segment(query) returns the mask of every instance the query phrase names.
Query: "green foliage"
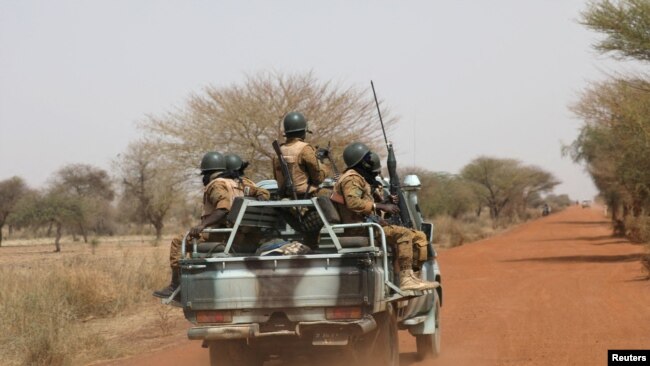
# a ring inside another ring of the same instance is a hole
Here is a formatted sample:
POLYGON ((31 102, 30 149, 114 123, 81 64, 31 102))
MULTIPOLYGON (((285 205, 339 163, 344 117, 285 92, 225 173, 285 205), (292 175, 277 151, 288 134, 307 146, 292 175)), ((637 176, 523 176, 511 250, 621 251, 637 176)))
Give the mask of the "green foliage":
POLYGON ((417 174, 422 184, 422 187, 419 193, 419 204, 423 214, 426 217, 434 217, 440 215, 448 215, 456 219, 463 214, 474 209, 475 202, 473 192, 469 184, 461 178, 457 176, 442 172, 432 172, 420 169, 415 170, 411 170, 408 174, 417 174))
POLYGON ((650 2, 646 0, 622 0, 616 1, 604 0, 590 2, 587 9, 582 15, 581 23, 594 30, 605 34, 606 38, 598 43, 595 48, 604 53, 613 52, 617 54, 619 58, 627 57, 650 62, 650 2))
POLYGON ((0 181, 0 246, 2 243, 2 228, 14 210, 21 198, 27 194, 29 190, 26 184, 22 178, 16 176, 5 180, 0 181))
POLYGON ((561 210, 573 204, 573 202, 568 195, 564 194, 558 195, 553 194, 549 194, 544 198, 544 202, 548 204, 553 212, 561 210))
POLYGON ((650 82, 636 79, 632 80, 619 79, 596 84, 586 91, 579 102, 572 110, 585 121, 578 138, 564 150, 577 162, 585 164, 587 169, 610 209, 614 221, 618 221, 618 225, 623 225, 621 214, 625 216, 630 213, 636 217, 650 213, 650 147, 650 93, 643 89, 650 90, 650 82))
POLYGON ((461 176, 467 181, 472 183, 472 187, 479 206, 487 205, 490 211, 490 215, 493 219, 497 219, 506 208, 512 216, 517 213, 523 214, 531 201, 540 193, 551 191, 559 182, 552 174, 538 167, 523 165, 520 161, 512 159, 502 159, 487 157, 479 157, 468 164, 461 170, 461 176))

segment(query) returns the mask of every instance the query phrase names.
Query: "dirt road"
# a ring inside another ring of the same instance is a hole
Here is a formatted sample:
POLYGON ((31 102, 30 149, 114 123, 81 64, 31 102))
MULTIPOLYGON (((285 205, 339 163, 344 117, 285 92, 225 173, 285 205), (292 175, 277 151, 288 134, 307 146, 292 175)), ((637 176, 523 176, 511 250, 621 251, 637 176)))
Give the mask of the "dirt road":
MULTIPOLYGON (((611 237, 607 221, 599 210, 574 207, 565 211, 518 227, 502 235, 442 252, 440 258, 444 280, 444 303, 442 311, 442 356, 436 361, 417 362, 415 358, 415 341, 406 331, 400 334, 401 365, 606 365, 607 349, 621 349, 650 348, 650 282, 644 280, 639 259, 644 247, 611 237)), ((197 342, 184 341, 177 346, 117 362, 121 365, 208 365, 207 351, 197 342)))

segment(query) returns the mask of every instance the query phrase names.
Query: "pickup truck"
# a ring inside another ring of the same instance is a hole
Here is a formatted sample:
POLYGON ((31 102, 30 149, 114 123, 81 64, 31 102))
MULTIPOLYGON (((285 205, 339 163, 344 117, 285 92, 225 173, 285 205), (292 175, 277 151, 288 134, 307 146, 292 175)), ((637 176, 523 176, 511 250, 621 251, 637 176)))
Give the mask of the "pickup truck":
MULTIPOLYGON (((381 226, 373 222, 341 224, 337 212, 327 197, 309 199, 270 201, 262 202, 240 198, 236 199, 229 215, 231 227, 204 230, 212 235, 221 236, 223 240, 198 243, 194 241, 181 261, 180 301, 172 300, 176 294, 162 302, 182 307, 186 318, 194 325, 188 331, 189 339, 203 341, 203 346, 209 348, 210 364, 214 366, 261 366, 266 360, 311 357, 319 351, 357 363, 391 366, 399 365, 398 330, 405 329, 416 338, 418 356, 423 359, 436 357, 440 351, 440 308, 442 304, 442 285, 435 290, 401 292, 398 286, 399 278, 393 266, 393 251, 387 243, 381 226), (301 242, 302 236, 285 222, 292 210, 309 211, 320 218, 323 224, 318 247, 305 254, 263 255, 253 252, 260 238, 301 242), (345 230, 354 228, 366 232, 365 236, 347 236, 345 230), (255 241, 255 245, 246 245, 248 238, 255 241)), ((416 176, 407 176, 403 187, 413 224, 429 236, 428 260, 419 262, 418 274, 421 278, 442 283, 435 250, 431 244, 433 224, 423 223, 417 203, 417 192, 420 183, 416 176)))

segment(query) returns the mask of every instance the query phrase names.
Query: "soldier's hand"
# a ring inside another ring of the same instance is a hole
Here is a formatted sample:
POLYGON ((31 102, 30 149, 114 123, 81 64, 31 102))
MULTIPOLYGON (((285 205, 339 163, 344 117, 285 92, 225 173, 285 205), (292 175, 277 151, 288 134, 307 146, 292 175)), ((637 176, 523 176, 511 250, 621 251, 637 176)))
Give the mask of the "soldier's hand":
POLYGON ((376 208, 382 211, 392 214, 398 214, 400 211, 398 206, 394 204, 388 203, 378 203, 380 204, 376 204, 376 208))
POLYGON ((201 233, 204 229, 204 227, 200 225, 198 226, 196 226, 190 229, 189 236, 191 238, 199 238, 201 233))

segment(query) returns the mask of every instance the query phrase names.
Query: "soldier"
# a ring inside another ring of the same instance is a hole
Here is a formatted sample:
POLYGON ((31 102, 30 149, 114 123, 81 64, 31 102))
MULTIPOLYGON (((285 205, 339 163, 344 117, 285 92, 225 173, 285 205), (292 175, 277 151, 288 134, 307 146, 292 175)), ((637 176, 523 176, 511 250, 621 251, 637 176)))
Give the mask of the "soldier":
MULTIPOLYGON (((312 132, 307 129, 307 120, 301 113, 295 112, 291 112, 286 115, 283 122, 284 126, 285 143, 279 147, 287 163, 297 194, 300 198, 313 196, 317 194, 319 190, 319 186, 327 176, 327 172, 320 164, 316 149, 310 144, 304 141, 307 132, 312 132)), ((273 164, 274 179, 278 182, 278 187, 284 187, 284 177, 278 159, 274 157, 273 164)), ((291 192, 284 192, 284 196, 288 197, 291 192)), ((319 152, 322 156, 325 152, 324 150, 319 152)))
MULTIPOLYGON (((250 196, 255 197, 259 200, 268 200, 269 192, 264 189, 256 187, 254 183, 245 177, 240 179, 240 175, 245 167, 241 159, 237 155, 231 154, 224 157, 220 152, 207 152, 201 162, 201 174, 203 178, 204 189, 203 200, 203 210, 200 224, 190 230, 189 237, 200 237, 202 231, 206 228, 224 226, 226 222, 226 217, 229 212, 236 197, 250 196)), ((172 240, 170 252, 170 266, 172 270, 172 277, 169 286, 153 293, 155 297, 168 298, 180 284, 180 274, 179 261, 181 257, 182 240, 177 237, 172 240)))
MULTIPOLYGON (((376 215, 377 210, 395 215, 399 213, 399 209, 394 203, 376 203, 372 193, 372 185, 375 181, 376 174, 373 170, 370 149, 364 144, 356 142, 347 146, 344 151, 343 156, 347 168, 335 185, 333 194, 342 196, 342 203, 337 199, 337 204, 343 223, 365 222, 368 216, 376 215)), ((401 290, 417 290, 432 289, 439 285, 435 282, 422 281, 413 274, 413 245, 414 233, 409 229, 394 225, 388 225, 385 221, 380 220, 388 242, 397 252, 401 290)))
MULTIPOLYGON (((388 191, 384 188, 383 179, 381 176, 381 163, 380 158, 376 153, 372 152, 370 154, 371 169, 375 176, 375 180, 376 188, 373 189, 373 193, 376 203, 392 203, 397 204, 397 196, 387 196, 389 195, 388 191)), ((428 242, 426 234, 421 231, 408 228, 413 235, 414 264, 414 268, 419 268, 419 261, 426 261, 428 254, 427 250, 428 242)))

